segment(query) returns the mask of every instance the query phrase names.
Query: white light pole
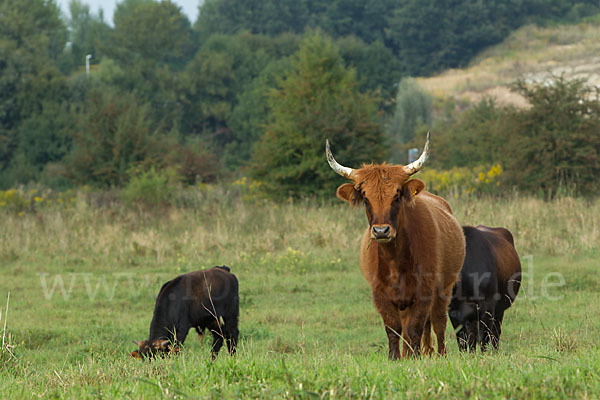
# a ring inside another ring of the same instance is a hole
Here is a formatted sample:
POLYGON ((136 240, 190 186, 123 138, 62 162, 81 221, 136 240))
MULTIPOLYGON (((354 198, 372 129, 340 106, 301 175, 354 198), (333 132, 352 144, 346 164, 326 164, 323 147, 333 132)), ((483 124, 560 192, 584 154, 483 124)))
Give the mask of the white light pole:
POLYGON ((411 163, 415 161, 419 156, 419 149, 417 148, 412 148, 408 149, 408 163, 411 163))
POLYGON ((87 54, 85 60, 86 58, 86 75, 90 76, 89 75, 90 71, 90 66, 89 61, 92 57, 92 54, 87 54))

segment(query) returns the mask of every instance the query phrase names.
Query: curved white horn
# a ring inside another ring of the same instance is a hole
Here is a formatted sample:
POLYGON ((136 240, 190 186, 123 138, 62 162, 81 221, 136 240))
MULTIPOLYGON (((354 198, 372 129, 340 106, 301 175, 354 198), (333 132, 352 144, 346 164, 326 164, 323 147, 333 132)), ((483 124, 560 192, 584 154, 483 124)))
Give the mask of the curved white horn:
POLYGON ((338 174, 342 176, 347 178, 352 179, 352 175, 354 174, 354 169, 343 166, 338 163, 334 158, 330 150, 329 142, 326 138, 326 152, 327 160, 331 168, 338 174))
POLYGON ((430 133, 428 130, 426 142, 422 153, 419 158, 415 161, 409 164, 404 167, 406 172, 409 176, 414 174, 420 170, 423 165, 427 160, 429 156, 430 150, 430 133))

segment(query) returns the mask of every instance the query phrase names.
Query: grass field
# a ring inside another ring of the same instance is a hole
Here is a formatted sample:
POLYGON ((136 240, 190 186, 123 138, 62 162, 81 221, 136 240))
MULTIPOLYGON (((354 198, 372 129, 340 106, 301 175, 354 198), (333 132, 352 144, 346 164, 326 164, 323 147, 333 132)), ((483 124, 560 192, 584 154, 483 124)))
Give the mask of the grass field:
POLYGON ((358 239, 367 222, 363 210, 336 204, 297 203, 293 204, 247 203, 219 191, 196 195, 193 208, 175 208, 155 212, 91 206, 81 196, 71 208, 41 210, 36 213, 0 213, 0 324, 6 345, 0 354, 0 398, 41 397, 74 398, 258 398, 600 398, 600 275, 598 271, 600 255, 600 202, 566 198, 548 202, 515 196, 505 200, 449 199, 460 223, 502 225, 513 231, 525 271, 524 284, 515 304, 506 314, 499 353, 459 355, 453 331, 447 328, 448 356, 391 362, 387 358, 387 338, 358 267, 358 239), (127 356, 136 347, 131 341, 146 338, 156 295, 162 283, 180 273, 226 263, 240 279, 240 352, 233 358, 222 352, 214 364, 209 357, 210 341, 190 333, 180 356, 146 363, 127 356), (6 298, 10 291, 10 302, 6 316, 6 298))

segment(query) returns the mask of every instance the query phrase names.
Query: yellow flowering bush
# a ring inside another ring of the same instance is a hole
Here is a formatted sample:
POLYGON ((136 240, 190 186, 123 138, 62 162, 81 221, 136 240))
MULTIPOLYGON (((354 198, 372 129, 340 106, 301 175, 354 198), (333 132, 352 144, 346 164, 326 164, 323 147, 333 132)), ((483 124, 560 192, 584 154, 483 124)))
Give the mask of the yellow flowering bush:
POLYGON ((261 181, 250 179, 244 176, 231 183, 232 187, 240 191, 244 200, 254 200, 260 198, 262 198, 264 194, 260 190, 263 185, 261 181))
POLYGON ((474 168, 458 167, 441 171, 429 168, 423 170, 419 173, 418 178, 425 182, 428 190, 435 193, 460 195, 465 194, 481 194, 485 193, 490 194, 498 193, 500 184, 500 177, 502 174, 502 166, 499 164, 489 166, 479 166, 474 168))
POLYGON ((39 209, 43 209, 51 207, 60 207, 64 208, 72 206, 76 201, 76 195, 73 191, 69 190, 65 192, 55 192, 49 189, 26 189, 21 187, 9 189, 4 191, 0 191, 0 212, 4 211, 17 213, 17 215, 22 215, 26 212, 34 212, 39 209))

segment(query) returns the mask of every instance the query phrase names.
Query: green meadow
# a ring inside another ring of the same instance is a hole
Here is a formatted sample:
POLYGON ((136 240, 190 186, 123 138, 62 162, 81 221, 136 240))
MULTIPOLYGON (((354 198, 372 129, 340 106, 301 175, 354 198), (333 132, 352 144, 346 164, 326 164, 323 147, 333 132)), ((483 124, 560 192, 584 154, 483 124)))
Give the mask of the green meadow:
POLYGON ((111 202, 92 201, 81 194, 70 206, 45 207, 33 212, 0 211, 0 331, 4 343, 0 355, 0 398, 492 398, 600 398, 600 249, 600 202, 566 197, 550 201, 515 195, 502 199, 448 198, 460 223, 505 226, 514 233, 524 272, 523 286, 513 307, 506 312, 499 352, 460 354, 449 322, 447 332, 448 356, 390 362, 387 358, 387 340, 380 317, 372 305, 369 288, 358 270, 359 237, 367 222, 363 210, 332 202, 303 201, 283 204, 245 200, 220 189, 187 193, 186 205, 157 210, 126 208, 111 202), (146 363, 128 356, 136 347, 131 341, 146 339, 156 296, 163 282, 182 273, 221 264, 229 265, 240 281, 240 344, 235 358, 222 351, 215 362, 210 362, 210 339, 190 332, 181 355, 146 363))

